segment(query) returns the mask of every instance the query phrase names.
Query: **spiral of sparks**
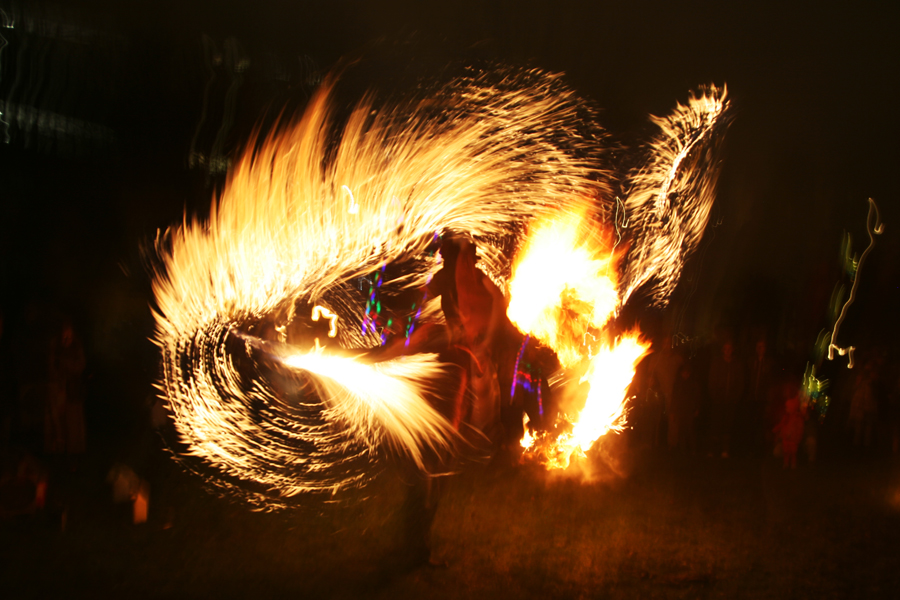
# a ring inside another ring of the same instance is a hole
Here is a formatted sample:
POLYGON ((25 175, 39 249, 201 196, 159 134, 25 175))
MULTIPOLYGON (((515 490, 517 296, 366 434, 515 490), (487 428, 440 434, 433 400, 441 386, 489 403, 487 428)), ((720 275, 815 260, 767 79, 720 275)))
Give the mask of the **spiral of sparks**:
MULTIPOLYGON (((156 250, 162 265, 152 282, 157 303, 155 341, 162 350, 163 375, 160 381, 184 452, 212 471, 209 480, 265 508, 280 507, 291 498, 309 492, 334 493, 366 483, 380 449, 388 446, 426 469, 426 453, 451 449, 456 438, 451 426, 430 401, 448 370, 429 352, 382 360, 374 350, 403 337, 394 322, 406 323, 407 341, 417 321, 441 321, 437 303, 425 297, 410 305, 402 300, 422 289, 440 265, 433 246, 436 236, 449 232, 473 238, 479 246, 479 267, 505 289, 516 258, 540 223, 563 220, 582 243, 559 251, 581 253, 585 267, 556 284, 554 295, 573 288, 592 312, 587 324, 571 331, 599 331, 637 288, 651 281, 658 300, 674 288, 683 259, 700 237, 712 199, 714 176, 701 174, 713 126, 724 109, 723 94, 713 88, 659 124, 662 132, 647 148, 646 166, 631 177, 628 254, 621 283, 607 277, 609 259, 596 251, 616 198, 603 133, 593 112, 553 74, 499 68, 491 71, 470 71, 446 84, 423 88, 402 100, 379 104, 371 94, 357 103, 348 116, 339 119, 332 105, 336 80, 326 80, 299 119, 249 147, 234 167, 206 222, 191 221, 158 237, 156 250), (372 311, 393 315, 376 323, 372 311), (260 334, 270 325, 277 336, 260 334)), ((572 347, 568 333, 557 351, 572 366, 586 350, 572 347)), ((619 423, 625 406, 621 391, 615 406, 604 419, 619 423)), ((511 308, 536 289, 511 287, 511 308)), ((535 319, 552 330, 554 314, 541 309, 535 319)), ((575 264, 564 254, 556 259, 575 264)))

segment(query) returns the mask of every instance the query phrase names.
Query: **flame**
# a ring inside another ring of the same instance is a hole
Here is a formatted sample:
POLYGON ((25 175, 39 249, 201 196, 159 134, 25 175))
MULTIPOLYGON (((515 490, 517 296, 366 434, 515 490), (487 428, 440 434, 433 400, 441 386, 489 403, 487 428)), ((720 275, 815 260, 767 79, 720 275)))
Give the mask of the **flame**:
POLYGON ((597 439, 611 430, 622 430, 626 406, 626 394, 635 373, 636 366, 649 350, 650 344, 642 340, 638 334, 634 333, 622 337, 609 346, 601 346, 600 351, 591 358, 587 373, 582 377, 581 382, 588 382, 591 386, 584 409, 580 413, 578 422, 574 424, 572 434, 573 442, 583 450, 588 450, 597 439))
POLYGON ((330 355, 318 350, 313 352, 293 354, 282 359, 285 366, 317 375, 312 381, 319 389, 321 397, 326 398, 330 410, 344 419, 364 437, 374 421, 383 425, 373 432, 377 437, 386 437, 393 447, 409 454, 417 466, 424 469, 422 448, 442 449, 447 446, 446 440, 451 436, 448 423, 430 405, 419 400, 420 390, 428 388, 428 382, 440 376, 440 365, 433 354, 416 354, 369 365, 349 357, 330 355))
POLYGON ((553 349, 564 367, 571 367, 581 361, 585 354, 583 339, 591 329, 600 330, 618 310, 618 299, 615 283, 611 276, 616 272, 610 269, 611 256, 601 239, 587 235, 585 218, 570 214, 544 220, 534 228, 510 283, 510 302, 507 313, 511 321, 523 332, 528 333, 553 349))
MULTIPOLYGON (((432 248, 436 236, 446 232, 463 233, 478 242, 481 267, 504 286, 511 260, 504 251, 534 219, 559 211, 582 211, 595 202, 601 212, 612 191, 602 130, 593 123, 593 112, 553 74, 499 68, 494 71, 472 70, 449 82, 418 88, 405 98, 381 102, 367 94, 340 120, 333 99, 334 78, 325 81, 300 117, 261 140, 252 141, 232 169, 222 194, 212 205, 208 222, 189 221, 156 240, 161 266, 154 278, 156 341, 161 350, 163 373, 158 385, 167 398, 179 440, 213 484, 269 509, 283 505, 282 499, 310 492, 334 493, 363 485, 378 470, 374 462, 385 442, 423 467, 422 455, 432 448, 454 445, 453 425, 428 402, 447 370, 431 355, 366 365, 360 355, 392 341, 389 320, 376 324, 372 317, 384 303, 418 294, 439 266, 432 248), (312 320, 330 320, 328 346, 314 344, 312 320), (282 345, 258 338, 264 324, 273 324, 279 335, 282 345), (384 281, 385 265, 402 265, 402 275, 384 281), (379 274, 368 295, 361 293, 360 280, 379 274), (281 387, 274 384, 269 372, 274 364, 281 387)), ((416 320, 435 319, 441 302, 391 307, 393 318, 411 332, 416 320)))
POLYGON ((726 89, 709 86, 692 95, 687 105, 679 104, 671 115, 651 118, 660 131, 645 147, 646 157, 628 177, 629 195, 622 201, 616 198, 615 228, 618 239, 627 227, 630 247, 617 256, 606 250, 596 224, 572 212, 532 227, 532 234, 510 284, 511 300, 507 316, 525 333, 531 334, 556 352, 563 368, 569 372, 581 370, 580 381, 590 385, 583 409, 575 419, 564 415, 554 427, 562 432, 527 432, 522 442, 528 454, 537 456, 550 468, 567 468, 573 454, 584 454, 601 435, 623 428, 627 403, 626 394, 637 364, 650 348, 635 332, 612 342, 604 342, 596 355, 587 340, 608 340, 607 323, 641 289, 653 303, 664 306, 678 282, 685 261, 698 244, 705 229, 715 195, 718 170, 713 165, 728 106, 726 89), (621 272, 617 270, 619 259, 624 263, 621 272))
POLYGON ((521 445, 532 454, 539 455, 549 468, 567 468, 573 454, 583 455, 598 439, 610 431, 623 429, 626 410, 626 394, 637 364, 650 347, 635 333, 609 343, 601 343, 597 353, 586 340, 606 337, 604 329, 620 307, 615 278, 615 259, 604 240, 584 217, 573 213, 544 220, 533 229, 510 284, 509 318, 522 331, 533 336, 555 351, 564 370, 580 372, 579 381, 589 385, 584 407, 574 420, 564 416, 563 431, 557 435, 533 434, 527 429, 521 445))
MULTIPOLYGON (((357 357, 389 341, 390 319, 379 332, 370 311, 380 312, 381 300, 419 293, 439 265, 431 249, 436 235, 456 232, 477 242, 480 268, 503 288, 512 263, 506 251, 531 231, 511 284, 510 318, 556 352, 566 369, 592 386, 565 458, 621 424, 626 410, 622 396, 637 350, 623 339, 596 354, 586 340, 605 340, 603 328, 635 291, 649 288, 662 304, 677 281, 683 261, 696 245, 707 222, 715 181, 713 133, 726 107, 723 92, 711 87, 667 119, 656 120, 661 132, 642 152, 637 170, 621 182, 610 169, 612 152, 592 110, 554 74, 497 67, 492 70, 469 70, 447 83, 421 86, 408 97, 379 102, 369 93, 346 113, 333 105, 334 77, 324 82, 300 117, 261 140, 253 140, 236 163, 206 222, 191 220, 159 237, 155 248, 161 264, 154 276, 156 342, 163 356, 159 389, 166 397, 183 450, 213 472, 209 481, 267 508, 282 506, 282 499, 308 492, 335 492, 367 482, 380 444, 386 440, 422 466, 423 451, 452 444, 453 428, 427 401, 445 370, 431 355, 366 365, 357 357), (330 319, 329 345, 303 355, 315 340, 295 333, 316 317, 330 319), (598 224, 611 221, 614 204, 616 226, 629 228, 627 250, 613 256, 598 224), (367 298, 356 285, 388 264, 402 267, 403 274, 386 283, 380 277, 367 298), (250 351, 251 347, 294 375, 281 390, 250 351), (283 343, 294 330, 297 346, 265 341, 255 335, 272 323, 283 343), (627 198, 613 202, 615 186, 631 190, 627 198), (318 398, 295 391, 309 384, 318 391, 318 398)), ((440 303, 395 309, 411 333, 416 319, 433 319, 440 303)))
POLYGON ((611 431, 623 430, 627 407, 627 390, 634 376, 637 365, 651 346, 636 333, 631 333, 607 345, 602 345, 599 352, 590 359, 587 370, 579 381, 591 385, 583 409, 574 419, 562 414, 555 428, 562 431, 554 436, 551 432, 530 432, 527 428, 521 444, 528 455, 535 457, 550 469, 564 469, 569 466, 573 455, 583 457, 596 441, 611 431))

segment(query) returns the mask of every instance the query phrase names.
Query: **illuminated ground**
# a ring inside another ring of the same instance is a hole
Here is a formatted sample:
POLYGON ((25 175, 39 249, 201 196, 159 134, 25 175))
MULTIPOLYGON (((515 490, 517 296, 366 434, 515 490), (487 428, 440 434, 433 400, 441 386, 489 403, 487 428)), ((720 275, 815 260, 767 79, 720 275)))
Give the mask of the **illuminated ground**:
POLYGON ((874 460, 829 461, 786 472, 773 460, 646 456, 635 460, 633 476, 614 483, 582 485, 572 481, 547 481, 542 472, 526 469, 506 473, 474 468, 450 481, 435 526, 435 555, 448 566, 402 573, 391 567, 390 551, 396 537, 398 494, 389 494, 354 509, 320 508, 319 513, 259 515, 204 494, 191 479, 179 476, 168 496, 175 506, 173 528, 162 530, 162 515, 154 514, 149 526, 133 527, 124 509, 112 506, 99 474, 86 466, 61 493, 69 502, 67 529, 61 534, 55 516, 22 517, 2 522, 3 597, 206 597, 379 598, 724 597, 895 597, 900 591, 900 464, 874 460))

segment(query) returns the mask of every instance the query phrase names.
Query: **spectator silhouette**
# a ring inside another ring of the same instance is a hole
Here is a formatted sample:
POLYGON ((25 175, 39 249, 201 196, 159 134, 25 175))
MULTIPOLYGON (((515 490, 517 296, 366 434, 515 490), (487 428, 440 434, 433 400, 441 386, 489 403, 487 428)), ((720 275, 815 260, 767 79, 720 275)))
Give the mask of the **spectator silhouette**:
POLYGON ((710 452, 719 453, 724 458, 729 458, 731 447, 731 439, 734 423, 736 408, 740 398, 744 391, 744 377, 743 366, 735 354, 733 343, 727 339, 722 345, 719 351, 711 360, 709 376, 709 392, 711 404, 710 411, 710 452))
POLYGON ((47 403, 45 413, 45 451, 49 454, 63 454, 72 455, 84 453, 85 446, 84 400, 82 374, 85 368, 85 354, 70 322, 64 322, 57 335, 51 339, 49 351, 49 361, 47 403))
POLYGON ((805 416, 798 397, 796 393, 785 401, 783 416, 774 430, 781 445, 784 468, 796 468, 796 456, 801 441, 803 437, 805 416))

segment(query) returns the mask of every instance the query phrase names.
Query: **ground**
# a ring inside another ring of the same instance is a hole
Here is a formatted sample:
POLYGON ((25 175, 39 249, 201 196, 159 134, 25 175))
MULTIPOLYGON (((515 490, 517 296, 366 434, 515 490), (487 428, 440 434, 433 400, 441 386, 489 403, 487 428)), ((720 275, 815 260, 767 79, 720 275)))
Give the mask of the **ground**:
POLYGON ((373 499, 350 506, 324 504, 293 512, 257 513, 206 493, 193 476, 176 473, 170 486, 152 506, 149 524, 132 526, 126 506, 113 506, 99 466, 83 464, 76 473, 59 478, 56 505, 41 513, 2 520, 3 598, 85 597, 172 598, 767 598, 900 598, 900 463, 868 457, 829 460, 785 472, 775 458, 714 459, 703 456, 673 456, 648 450, 631 452, 624 475, 586 484, 576 479, 549 477, 541 468, 527 466, 509 470, 472 465, 447 480, 434 527, 434 559, 443 565, 404 571, 394 559, 403 489, 398 475, 388 472, 372 486, 373 499))

